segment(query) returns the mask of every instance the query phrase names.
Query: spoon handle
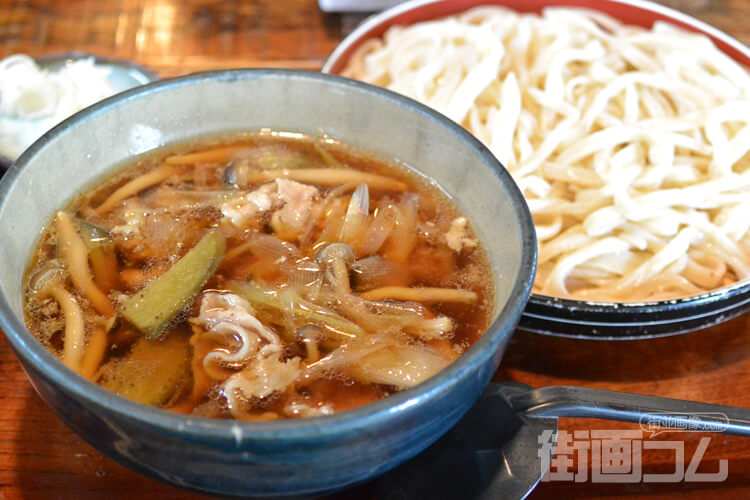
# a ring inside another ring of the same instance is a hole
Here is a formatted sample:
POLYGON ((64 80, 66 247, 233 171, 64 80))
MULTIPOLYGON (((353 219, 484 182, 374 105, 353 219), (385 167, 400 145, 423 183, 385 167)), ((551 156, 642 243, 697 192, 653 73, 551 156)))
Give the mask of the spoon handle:
POLYGON ((717 432, 745 436, 750 436, 750 410, 741 408, 674 399, 571 386, 551 386, 508 395, 507 401, 519 415, 535 418, 566 417, 594 418, 639 423, 652 428, 652 426, 709 432, 717 432))

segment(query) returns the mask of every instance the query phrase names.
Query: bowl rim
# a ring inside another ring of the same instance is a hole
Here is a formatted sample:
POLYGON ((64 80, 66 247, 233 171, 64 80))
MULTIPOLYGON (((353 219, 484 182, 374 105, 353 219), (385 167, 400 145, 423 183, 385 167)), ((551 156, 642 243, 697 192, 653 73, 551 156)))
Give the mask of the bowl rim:
POLYGON ((323 63, 321 71, 325 73, 338 74, 353 50, 357 48, 364 40, 381 35, 389 27, 399 23, 393 19, 422 10, 438 9, 438 13, 420 19, 420 22, 456 14, 478 6, 495 6, 504 7, 517 12, 537 12, 546 8, 577 8, 602 12, 618 19, 617 15, 610 13, 610 9, 630 11, 632 9, 646 11, 658 17, 654 20, 668 21, 682 28, 707 35, 724 52, 736 60, 738 56, 746 59, 745 64, 750 65, 750 48, 723 31, 701 20, 670 7, 647 0, 409 0, 368 17, 339 42, 323 63), (519 5, 524 6, 522 10, 515 7, 519 5))
MULTIPOLYGON (((688 330, 680 329, 677 321, 670 323, 666 321, 652 322, 645 321, 635 322, 629 319, 638 314, 650 314, 656 309, 676 315, 691 307, 707 307, 706 312, 695 316, 717 319, 727 310, 720 306, 723 299, 734 297, 750 291, 750 277, 724 286, 689 296, 663 300, 622 302, 589 300, 552 296, 532 291, 519 328, 544 334, 587 339, 612 340, 630 340, 672 335, 693 331, 695 327, 688 330), (525 320, 532 316, 536 319, 557 324, 579 323, 583 326, 611 330, 600 334, 588 333, 577 334, 556 332, 554 328, 529 328, 524 326, 525 320), (639 324, 656 324, 663 325, 674 324, 675 328, 667 332, 636 334, 612 334, 613 330, 625 326, 634 327, 639 324), (554 311, 569 311, 576 308, 594 315, 616 313, 617 318, 600 321, 554 315, 554 311)), ((703 21, 670 7, 647 0, 410 0, 367 18, 335 47, 326 60, 321 71, 333 74, 339 73, 354 50, 368 39, 382 36, 383 32, 391 26, 398 25, 401 18, 418 18, 408 23, 422 22, 456 14, 479 6, 497 6, 520 12, 539 12, 546 8, 580 8, 604 13, 622 21, 621 17, 611 11, 649 12, 651 16, 645 24, 658 20, 669 22, 687 30, 707 35, 720 50, 740 63, 750 66, 750 48, 726 33, 703 21)), ((750 305, 745 301, 730 307, 747 309, 750 305)), ((703 326, 711 326, 712 322, 707 320, 703 326)))
POLYGON ((302 419, 287 419, 269 422, 247 422, 230 419, 213 419, 177 414, 132 402, 106 390, 69 370, 37 341, 14 312, 5 294, 0 292, 0 324, 17 356, 27 362, 45 378, 90 407, 106 413, 116 412, 124 419, 141 422, 164 433, 197 442, 212 442, 218 440, 239 449, 245 439, 255 441, 270 440, 282 442, 322 435, 330 436, 351 434, 451 390, 453 381, 464 377, 494 356, 515 328, 531 289, 536 261, 536 243, 531 216, 523 197, 508 173, 486 147, 464 129, 442 115, 419 103, 388 90, 339 76, 312 71, 269 68, 247 68, 204 72, 157 81, 125 91, 101 101, 73 115, 48 131, 22 154, 0 183, 0 208, 7 202, 7 194, 14 185, 22 168, 44 147, 67 129, 91 117, 115 108, 122 102, 135 100, 142 96, 188 85, 199 85, 203 81, 228 81, 267 78, 284 78, 316 81, 341 87, 349 86, 371 93, 440 123, 476 152, 483 162, 502 182, 515 209, 520 231, 520 264, 507 300, 483 336, 462 356, 439 373, 421 384, 364 406, 332 415, 302 419))

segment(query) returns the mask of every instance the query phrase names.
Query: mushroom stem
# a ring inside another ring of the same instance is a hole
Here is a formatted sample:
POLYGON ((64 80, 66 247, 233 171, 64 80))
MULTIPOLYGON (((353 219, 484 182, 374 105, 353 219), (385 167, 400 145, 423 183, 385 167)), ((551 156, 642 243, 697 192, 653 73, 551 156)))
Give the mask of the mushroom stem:
POLYGON ((440 288, 432 288, 428 287, 422 288, 417 287, 413 288, 396 286, 388 286, 386 287, 378 288, 362 293, 362 298, 369 300, 388 300, 411 301, 423 303, 455 302, 462 303, 472 303, 476 301, 478 297, 476 293, 472 291, 460 289, 440 288))
POLYGON ((84 332, 85 334, 83 314, 80 307, 73 296, 60 285, 53 285, 44 289, 45 293, 52 296, 58 303, 62 309, 65 320, 65 328, 62 361, 64 365, 74 371, 79 372, 84 349, 84 332))
POLYGON ((348 245, 344 243, 336 242, 324 246, 317 254, 315 258, 318 263, 325 272, 326 277, 331 283, 338 294, 345 295, 352 293, 349 282, 349 267, 355 262, 356 256, 353 249, 348 245))
POLYGON ((350 294, 351 290, 349 280, 348 270, 345 262, 341 259, 336 259, 331 264, 333 273, 333 283, 337 293, 344 294, 350 294))
POLYGON ((169 177, 176 174, 179 170, 173 166, 165 165, 133 179, 115 191, 101 204, 93 211, 98 215, 103 215, 116 206, 124 200, 136 194, 140 191, 157 184, 163 181, 169 177))
POLYGON ((69 216, 61 211, 57 213, 57 219, 59 242, 65 264, 70 274, 74 287, 86 297, 97 312, 106 316, 114 316, 114 309, 108 298, 94 283, 88 261, 88 252, 84 242, 77 233, 69 216))

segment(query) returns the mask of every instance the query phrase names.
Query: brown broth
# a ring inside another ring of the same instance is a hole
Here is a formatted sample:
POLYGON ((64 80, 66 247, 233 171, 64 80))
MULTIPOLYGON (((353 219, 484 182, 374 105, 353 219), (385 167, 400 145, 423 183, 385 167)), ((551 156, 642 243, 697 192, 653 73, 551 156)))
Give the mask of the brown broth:
MULTIPOLYGON (((226 298, 231 283, 250 281, 274 301, 290 288, 309 301, 361 326, 366 332, 359 339, 379 338, 385 344, 380 353, 421 354, 448 364, 479 339, 489 324, 493 306, 491 272, 482 246, 451 250, 444 238, 459 213, 433 182, 395 163, 338 143, 274 133, 247 134, 220 142, 199 142, 148 154, 75 200, 64 210, 79 228, 82 220, 106 231, 113 244, 117 275, 116 285, 102 290, 118 314, 113 324, 95 310, 87 295, 74 286, 54 219, 45 231, 26 272, 25 316, 28 327, 40 342, 60 358, 66 339, 66 322, 57 300, 48 293, 52 286, 61 286, 71 294, 84 316, 84 357, 93 356, 96 330, 109 328, 103 353, 88 378, 125 397, 173 411, 209 417, 257 420, 296 417, 348 410, 379 399, 410 385, 368 381, 373 366, 379 366, 372 356, 318 372, 309 371, 316 361, 306 343, 295 337, 306 320, 318 327, 308 331, 323 336, 314 342, 323 358, 345 350, 329 340, 331 327, 288 309, 279 310, 252 303, 255 316, 280 339, 282 350, 268 355, 255 354, 235 363, 225 358, 247 343, 240 334, 207 333, 213 326, 204 320, 229 309, 209 310, 201 316, 201 305, 208 296, 226 298), (370 279, 366 288, 349 273, 350 296, 336 288, 334 275, 316 269, 315 257, 326 244, 345 237, 342 229, 355 185, 319 186, 306 203, 302 194, 309 187, 288 184, 288 197, 276 181, 245 183, 247 173, 275 170, 282 164, 294 169, 315 168, 346 168, 375 174, 405 182, 407 191, 370 189, 368 212, 347 239, 360 260, 374 255, 386 258, 390 275, 370 279), (214 227, 226 238, 226 255, 217 270, 157 340, 147 340, 120 315, 122 304, 173 266, 214 227), (478 298, 473 304, 389 302, 419 312, 425 320, 448 317, 454 326, 450 332, 431 336, 399 326, 373 326, 366 321, 382 321, 388 304, 363 302, 360 297, 370 284, 472 290, 478 298), (167 157, 231 146, 245 148, 225 157, 176 167, 164 181, 141 190, 100 214, 96 209, 117 190, 135 178, 164 167, 167 157), (253 392, 261 372, 255 363, 268 358, 273 367, 297 363, 294 380, 269 393, 253 392), (379 213, 392 232, 375 253, 363 251, 379 213), (270 210, 257 210, 249 220, 238 224, 231 214, 250 209, 249 193, 274 200, 270 210), (294 288, 297 279, 318 279, 309 287, 294 288), (205 355, 214 351, 225 357, 209 364, 205 355), (229 260, 227 256, 244 244, 250 249, 229 260), (364 310, 372 314, 362 323, 358 314, 364 310), (227 389, 230 376, 241 388, 227 389), (288 257, 273 252, 291 248, 288 257), (416 196, 416 214, 410 209, 416 196), (300 272, 302 264, 314 270, 300 272), (344 306, 350 298, 356 305, 344 306)), ((102 282, 89 246, 89 265, 97 286, 102 282)), ((255 329, 242 327, 260 340, 257 346, 268 346, 255 329)), ((470 228, 465 236, 474 240, 470 228)))

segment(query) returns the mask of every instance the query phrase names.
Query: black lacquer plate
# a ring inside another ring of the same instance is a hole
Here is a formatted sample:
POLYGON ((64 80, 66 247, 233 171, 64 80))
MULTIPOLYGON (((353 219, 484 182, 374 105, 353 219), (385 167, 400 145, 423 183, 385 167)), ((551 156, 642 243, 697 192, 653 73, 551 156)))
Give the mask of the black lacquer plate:
POLYGON ((700 295, 672 300, 636 303, 621 303, 589 302, 532 294, 520 321, 518 328, 538 333, 575 338, 611 340, 645 339, 680 334, 712 326, 729 320, 750 310, 750 280, 746 280, 700 295))

